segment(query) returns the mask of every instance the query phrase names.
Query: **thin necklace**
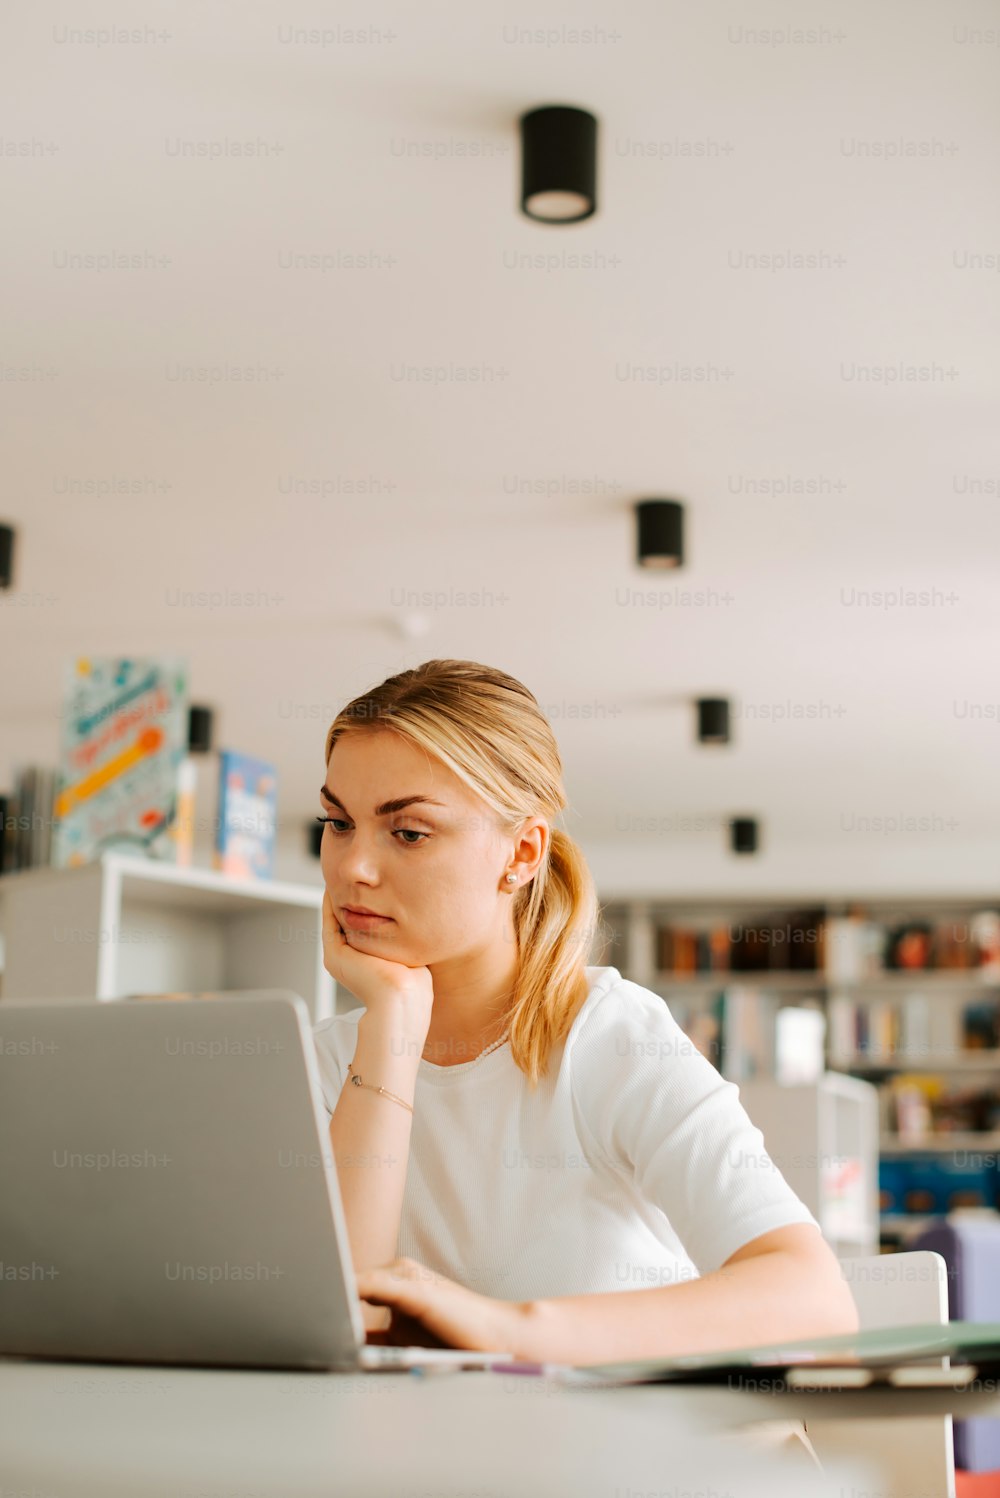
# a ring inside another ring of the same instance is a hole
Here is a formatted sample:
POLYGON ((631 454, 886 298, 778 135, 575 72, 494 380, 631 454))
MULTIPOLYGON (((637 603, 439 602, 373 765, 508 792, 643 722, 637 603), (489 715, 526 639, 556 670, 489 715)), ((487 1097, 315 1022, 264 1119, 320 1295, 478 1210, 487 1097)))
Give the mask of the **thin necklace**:
POLYGON ((505 1043, 509 1038, 509 1031, 485 1048, 470 1064, 474 1064, 485 1056, 505 1043))
POLYGON ((465 1064, 470 1066, 475 1064, 488 1054, 503 1045, 509 1038, 510 1031, 507 1031, 498 1039, 493 1042, 482 1051, 474 1058, 465 1064))

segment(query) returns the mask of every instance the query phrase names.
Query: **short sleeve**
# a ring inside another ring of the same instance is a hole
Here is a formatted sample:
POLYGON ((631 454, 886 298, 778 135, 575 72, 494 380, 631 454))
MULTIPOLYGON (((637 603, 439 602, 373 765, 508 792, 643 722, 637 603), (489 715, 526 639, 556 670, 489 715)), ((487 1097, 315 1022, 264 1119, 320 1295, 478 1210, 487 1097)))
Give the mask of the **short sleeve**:
POLYGON ((347 1076, 347 1066, 356 1051, 358 1018, 366 1011, 362 1007, 346 1014, 336 1015, 317 1024, 312 1031, 319 1072, 322 1097, 327 1112, 331 1118, 347 1076))
POLYGON ((642 1196, 665 1214, 699 1273, 713 1272, 740 1248, 762 1234, 793 1223, 819 1224, 767 1155, 762 1133, 751 1121, 739 1099, 739 1085, 724 1078, 686 1036, 660 996, 624 978, 604 993, 578 1029, 570 1056, 571 1087, 578 1130, 610 1167, 630 1180, 642 1196))

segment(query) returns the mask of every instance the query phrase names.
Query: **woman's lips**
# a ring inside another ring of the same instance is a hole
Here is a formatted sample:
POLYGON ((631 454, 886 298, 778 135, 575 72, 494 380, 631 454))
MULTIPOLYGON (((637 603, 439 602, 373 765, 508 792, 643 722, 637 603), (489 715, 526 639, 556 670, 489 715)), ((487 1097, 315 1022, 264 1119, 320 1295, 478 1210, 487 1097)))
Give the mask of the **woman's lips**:
POLYGON ((378 915, 363 915, 344 907, 342 911, 342 919, 344 924, 352 929, 363 930, 373 929, 390 922, 392 918, 378 915))

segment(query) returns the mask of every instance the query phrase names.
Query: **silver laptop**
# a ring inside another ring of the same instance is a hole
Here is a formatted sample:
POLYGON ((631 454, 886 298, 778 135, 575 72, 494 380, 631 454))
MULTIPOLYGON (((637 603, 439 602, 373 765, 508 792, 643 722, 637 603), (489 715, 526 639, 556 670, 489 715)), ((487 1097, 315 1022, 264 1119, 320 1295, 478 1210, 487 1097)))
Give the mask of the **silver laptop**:
POLYGON ((509 1352, 367 1345, 323 1101, 309 1015, 303 999, 287 991, 256 992, 101 1002, 0 1003, 0 1355, 130 1363, 359 1371, 455 1364, 473 1367, 512 1358, 509 1352))

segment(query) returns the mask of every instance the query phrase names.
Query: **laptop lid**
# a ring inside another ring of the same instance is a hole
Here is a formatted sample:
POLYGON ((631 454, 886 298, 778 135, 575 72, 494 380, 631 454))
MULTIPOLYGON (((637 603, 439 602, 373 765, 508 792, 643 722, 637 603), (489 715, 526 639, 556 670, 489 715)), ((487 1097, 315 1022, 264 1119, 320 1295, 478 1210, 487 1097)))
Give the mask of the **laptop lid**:
POLYGON ((302 999, 289 991, 260 991, 198 998, 31 1005, 0 1002, 0 1352, 62 1359, 303 1369, 357 1366, 365 1332, 333 1161, 308 1012, 302 999))

